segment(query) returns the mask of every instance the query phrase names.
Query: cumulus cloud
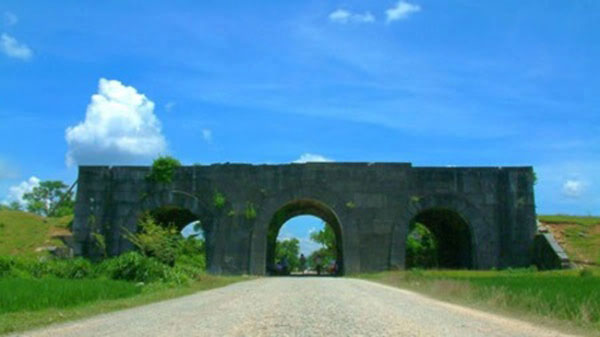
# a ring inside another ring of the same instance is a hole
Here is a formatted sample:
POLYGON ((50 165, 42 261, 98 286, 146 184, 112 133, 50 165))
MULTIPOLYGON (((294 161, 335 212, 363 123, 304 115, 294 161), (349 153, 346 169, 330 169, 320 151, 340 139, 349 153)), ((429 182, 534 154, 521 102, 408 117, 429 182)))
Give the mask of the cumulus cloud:
POLYGON ((13 13, 8 11, 3 13, 3 21, 6 26, 10 26, 14 25, 18 23, 18 17, 13 13))
POLYGON ((577 198, 581 197, 585 187, 582 181, 573 179, 569 179, 564 182, 562 190, 563 194, 568 197, 573 198, 577 198))
POLYGON ((85 120, 79 124, 66 129, 66 140, 69 148, 66 157, 68 167, 74 164, 86 165, 117 164, 130 164, 145 163, 162 153, 166 152, 166 142, 161 130, 160 122, 154 113, 154 103, 133 87, 123 85, 120 81, 101 78, 99 82, 98 93, 93 95, 87 108, 85 120))
POLYGON ((202 137, 205 141, 209 143, 212 142, 212 131, 209 129, 203 129, 201 130, 202 134, 202 137))
POLYGON ((354 13, 347 10, 342 9, 338 9, 329 14, 329 19, 331 22, 344 24, 349 23, 371 23, 375 21, 375 17, 369 12, 366 12, 362 14, 354 13))
POLYGON ((400 0, 395 6, 386 10, 386 22, 391 23, 389 22, 406 19, 408 16, 421 10, 421 7, 418 5, 412 4, 402 0, 400 0))
POLYGON ((7 196, 3 202, 4 204, 8 204, 14 201, 16 201, 21 204, 25 204, 23 197, 24 194, 32 191, 35 187, 39 186, 40 181, 37 177, 33 176, 28 179, 29 180, 24 181, 17 185, 10 187, 9 191, 7 196))
POLYGON ((11 36, 5 33, 0 36, 0 49, 6 56, 26 61, 30 59, 33 55, 32 50, 26 45, 19 42, 11 36))
POLYGON ((332 162, 333 160, 318 154, 304 153, 299 158, 292 162, 295 163, 299 163, 318 162, 332 162))

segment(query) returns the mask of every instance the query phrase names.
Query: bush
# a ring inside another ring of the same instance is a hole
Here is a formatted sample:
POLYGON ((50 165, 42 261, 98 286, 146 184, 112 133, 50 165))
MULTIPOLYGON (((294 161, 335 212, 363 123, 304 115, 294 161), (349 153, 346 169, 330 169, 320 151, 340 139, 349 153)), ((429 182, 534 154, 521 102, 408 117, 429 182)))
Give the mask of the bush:
POLYGON ((138 225, 138 233, 126 232, 125 237, 137 247, 143 255, 155 258, 161 262, 170 266, 174 265, 177 254, 178 244, 178 238, 180 235, 173 226, 167 227, 163 227, 156 223, 150 215, 145 215, 138 225))
POLYGON ((137 252, 129 252, 114 258, 110 259, 104 261, 97 266, 97 270, 99 274, 104 275, 111 279, 139 282, 168 281, 172 279, 170 275, 171 271, 169 267, 152 258, 144 256, 137 252))
POLYGON ((215 207, 215 208, 220 209, 224 207, 226 203, 226 199, 224 195, 221 193, 217 191, 216 190, 213 196, 213 203, 215 207))
POLYGON ((176 159, 170 156, 161 156, 155 160, 152 165, 150 175, 149 173, 148 179, 157 182, 167 183, 171 183, 174 174, 176 169, 181 166, 181 163, 176 159))

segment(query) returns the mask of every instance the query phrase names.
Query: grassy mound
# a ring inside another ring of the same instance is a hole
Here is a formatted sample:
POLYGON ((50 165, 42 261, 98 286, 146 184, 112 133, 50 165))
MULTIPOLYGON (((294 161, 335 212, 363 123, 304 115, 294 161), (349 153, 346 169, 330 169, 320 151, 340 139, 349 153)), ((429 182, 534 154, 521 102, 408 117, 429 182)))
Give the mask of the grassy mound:
POLYGON ((567 253, 572 261, 578 264, 591 265, 600 266, 600 217, 584 216, 550 215, 538 215, 539 221, 549 229, 559 243, 567 253))
POLYGON ((46 218, 30 213, 20 211, 6 210, 0 210, 0 255, 25 256, 34 256, 46 254, 43 248, 50 246, 63 246, 62 241, 51 238, 55 235, 68 234, 67 226, 72 221, 72 216, 68 216, 59 218, 46 218))

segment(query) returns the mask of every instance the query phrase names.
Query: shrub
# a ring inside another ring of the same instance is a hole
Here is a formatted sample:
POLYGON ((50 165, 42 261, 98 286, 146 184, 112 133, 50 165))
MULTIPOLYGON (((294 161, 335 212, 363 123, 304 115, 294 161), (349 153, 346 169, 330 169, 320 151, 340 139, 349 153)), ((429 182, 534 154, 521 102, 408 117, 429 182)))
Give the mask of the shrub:
POLYGON ((257 217, 257 213, 254 207, 254 204, 249 202, 246 207, 245 214, 246 219, 251 220, 255 219, 257 217))
POLYGON ((139 282, 144 282, 163 281, 171 279, 170 271, 169 267, 152 258, 144 256, 137 252, 128 252, 117 257, 110 259, 104 261, 97 266, 98 273, 112 279, 139 282))
POLYGON ((177 238, 180 236, 173 226, 167 227, 163 227, 156 223, 150 215, 145 215, 139 224, 137 233, 126 232, 125 237, 137 247, 143 255, 150 257, 154 257, 161 262, 171 266, 174 264, 177 252, 177 238))
POLYGON ((148 179, 157 182, 167 183, 171 183, 174 174, 176 169, 181 166, 181 163, 176 159, 170 156, 160 156, 159 158, 155 159, 152 165, 150 174, 148 175, 148 179))
POLYGON ((216 190, 213 196, 213 203, 215 207, 215 208, 220 209, 224 207, 226 202, 226 200, 225 196, 221 193, 217 191, 216 190))

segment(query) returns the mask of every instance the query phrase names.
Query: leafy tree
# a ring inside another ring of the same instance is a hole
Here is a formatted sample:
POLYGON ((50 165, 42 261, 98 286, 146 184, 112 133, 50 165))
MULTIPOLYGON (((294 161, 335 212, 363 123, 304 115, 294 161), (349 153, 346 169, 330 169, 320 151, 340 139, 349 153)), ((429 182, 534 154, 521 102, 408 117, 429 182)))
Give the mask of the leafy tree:
POLYGON ((0 204, 0 210, 22 210, 22 205, 17 201, 12 201, 11 203, 7 205, 5 204, 0 204))
POLYGON ((299 244, 299 240, 295 238, 283 240, 276 240, 275 251, 275 261, 276 263, 280 261, 285 257, 288 262, 289 270, 297 270, 300 264, 299 261, 299 250, 300 252, 299 244))
POLYGON ((34 213, 45 216, 56 217, 72 214, 74 209, 74 201, 72 192, 67 192, 68 186, 61 181, 43 181, 30 192, 24 194, 23 198, 27 203, 27 210, 34 213), (59 206, 58 204, 62 200, 59 206))
MULTIPOLYGON (((315 242, 320 244, 324 247, 317 251, 321 256, 324 262, 327 260, 327 263, 333 259, 335 259, 337 255, 337 246, 336 237, 334 232, 332 228, 329 224, 325 223, 324 228, 318 232, 314 232, 310 234, 310 239, 315 242)), ((314 252, 311 256, 315 256, 314 252)), ((313 261, 310 258, 309 261, 313 261)))
POLYGON ((9 204, 8 208, 12 210, 23 210, 23 206, 17 201, 13 201, 9 204))
POLYGON ((419 223, 415 223, 408 235, 406 243, 406 267, 411 268, 415 267, 430 268, 438 266, 437 243, 434 236, 425 225, 419 223))

